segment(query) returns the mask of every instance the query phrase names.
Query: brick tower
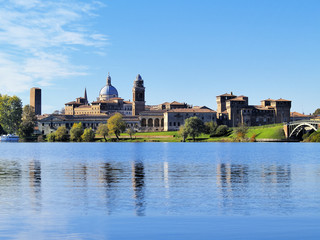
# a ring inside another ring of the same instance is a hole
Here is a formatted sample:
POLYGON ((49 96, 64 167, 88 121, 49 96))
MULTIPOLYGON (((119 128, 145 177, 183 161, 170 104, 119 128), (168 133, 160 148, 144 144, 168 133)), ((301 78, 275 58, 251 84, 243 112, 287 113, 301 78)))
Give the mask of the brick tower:
POLYGON ((37 115, 41 115, 41 89, 39 88, 35 88, 35 87, 30 89, 30 106, 34 107, 35 111, 36 116, 37 115))
POLYGON ((134 80, 134 85, 132 90, 133 94, 132 114, 134 116, 139 115, 139 113, 145 110, 145 91, 144 82, 140 75, 141 74, 138 74, 135 81, 134 80))

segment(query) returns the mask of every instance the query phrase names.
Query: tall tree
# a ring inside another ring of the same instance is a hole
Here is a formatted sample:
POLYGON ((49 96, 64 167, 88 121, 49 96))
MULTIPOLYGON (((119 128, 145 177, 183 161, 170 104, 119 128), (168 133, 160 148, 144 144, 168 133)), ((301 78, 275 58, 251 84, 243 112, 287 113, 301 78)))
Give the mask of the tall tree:
POLYGON ((107 124, 104 124, 100 123, 97 130, 97 134, 103 136, 105 140, 106 141, 107 141, 106 136, 108 136, 109 132, 107 124))
POLYGON ((34 107, 33 107, 29 105, 25 105, 23 109, 22 117, 22 121, 19 127, 19 129, 18 133, 20 137, 25 139, 32 136, 33 132, 34 132, 34 128, 36 124, 36 117, 34 107))
POLYGON ((83 133, 83 129, 81 121, 80 123, 74 123, 70 131, 70 139, 73 141, 81 142, 79 141, 81 141, 81 137, 83 133))
POLYGON ((125 131, 126 127, 125 123, 121 114, 119 113, 117 113, 108 119, 107 125, 110 133, 115 135, 118 141, 121 132, 125 131))
POLYGON ((204 132, 205 128, 204 123, 197 117, 191 117, 185 120, 184 128, 185 134, 187 134, 192 137, 193 141, 195 141, 195 137, 199 136, 200 134, 204 132))
POLYGON ((184 126, 183 125, 181 126, 180 127, 178 132, 179 136, 183 138, 183 142, 185 142, 188 135, 188 133, 186 131, 184 126))
POLYGON ((19 128, 20 122, 21 124, 22 108, 22 103, 21 99, 16 96, 11 97, 7 95, 0 95, 0 123, 4 131, 11 134, 17 132, 19 128))

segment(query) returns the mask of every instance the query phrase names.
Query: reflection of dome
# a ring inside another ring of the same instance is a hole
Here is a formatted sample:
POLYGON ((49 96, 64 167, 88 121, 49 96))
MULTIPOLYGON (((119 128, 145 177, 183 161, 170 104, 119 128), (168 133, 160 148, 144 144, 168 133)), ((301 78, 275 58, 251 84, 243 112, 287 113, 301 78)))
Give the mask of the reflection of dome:
POLYGON ((108 100, 112 98, 118 97, 118 93, 116 88, 111 85, 111 78, 109 74, 108 73, 107 81, 107 85, 103 87, 100 91, 99 96, 100 100, 108 100))

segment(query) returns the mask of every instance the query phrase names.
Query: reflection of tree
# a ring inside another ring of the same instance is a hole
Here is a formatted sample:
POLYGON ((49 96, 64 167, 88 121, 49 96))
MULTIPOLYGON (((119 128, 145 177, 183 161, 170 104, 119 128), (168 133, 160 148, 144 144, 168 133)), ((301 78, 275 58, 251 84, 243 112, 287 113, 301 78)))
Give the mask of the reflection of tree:
POLYGON ((222 198, 222 202, 221 202, 223 210, 240 210, 245 208, 241 205, 248 204, 244 201, 248 194, 248 182, 249 184, 248 173, 249 169, 247 165, 231 164, 217 164, 217 184, 221 193, 220 195, 222 198))
POLYGON ((275 165, 263 166, 261 171, 261 185, 262 183, 261 190, 264 198, 268 200, 272 198, 273 204, 266 210, 279 213, 286 213, 291 212, 294 206, 292 206, 291 185, 291 167, 288 163, 287 165, 275 165))
POLYGON ((106 206, 108 210, 108 214, 110 215, 116 208, 119 203, 119 202, 116 197, 117 191, 117 183, 119 182, 118 178, 122 176, 118 176, 123 172, 122 168, 111 163, 106 162, 102 164, 100 168, 101 174, 100 180, 104 185, 106 193, 105 199, 106 201, 106 206))
POLYGON ((4 162, 0 162, 0 183, 4 182, 4 183, 8 184, 8 182, 12 181, 16 181, 21 178, 21 167, 19 163, 14 161, 2 161, 4 162))
POLYGON ((145 195, 145 191, 144 187, 145 187, 144 177, 145 179, 144 166, 142 162, 136 162, 132 164, 132 181, 134 193, 135 203, 136 215, 139 216, 144 216, 145 214, 145 201, 144 199, 145 195))
POLYGON ((291 169, 290 165, 273 165, 263 166, 255 170, 252 166, 249 172, 249 165, 225 164, 217 164, 217 184, 221 199, 221 207, 223 211, 240 212, 247 211, 254 208, 259 208, 259 211, 286 212, 286 209, 292 209, 292 204, 290 191, 291 179, 291 169))
POLYGON ((36 207, 40 207, 41 203, 41 165, 40 161, 34 160, 29 163, 29 176, 30 188, 32 192, 33 196, 33 200, 36 207))

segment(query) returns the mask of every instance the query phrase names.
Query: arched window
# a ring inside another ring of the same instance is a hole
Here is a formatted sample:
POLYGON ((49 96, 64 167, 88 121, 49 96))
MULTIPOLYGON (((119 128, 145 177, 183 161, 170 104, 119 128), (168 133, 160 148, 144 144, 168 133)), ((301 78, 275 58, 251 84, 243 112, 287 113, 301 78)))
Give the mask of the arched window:
POLYGON ((148 127, 153 127, 153 119, 149 118, 151 119, 148 119, 148 127))
POLYGON ((142 127, 146 127, 146 119, 143 118, 141 121, 141 125, 142 127))
POLYGON ((159 119, 157 118, 156 117, 154 125, 155 127, 159 127, 159 119))

